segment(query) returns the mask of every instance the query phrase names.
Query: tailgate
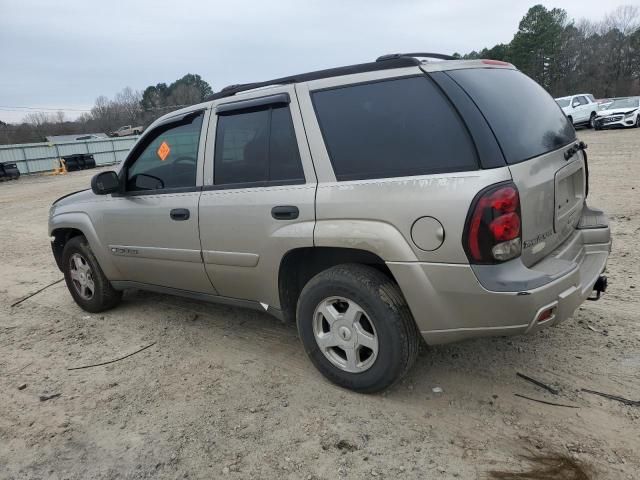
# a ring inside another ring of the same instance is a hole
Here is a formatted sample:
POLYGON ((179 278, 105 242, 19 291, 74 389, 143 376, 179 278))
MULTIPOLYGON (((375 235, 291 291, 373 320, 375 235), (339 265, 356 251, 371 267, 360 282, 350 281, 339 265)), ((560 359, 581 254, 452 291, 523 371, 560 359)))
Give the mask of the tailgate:
POLYGON ((520 195, 521 214, 522 261, 526 266, 531 266, 549 254, 571 234, 579 221, 586 193, 584 152, 580 151, 567 160, 563 154, 577 142, 574 128, 553 98, 533 80, 515 69, 467 68, 447 72, 467 93, 475 102, 489 124, 498 142, 520 195))
POLYGON ((546 256, 571 235, 580 220, 585 198, 586 179, 583 153, 579 152, 567 161, 563 155, 568 146, 509 167, 514 181, 518 188, 521 202, 522 228, 522 260, 525 265, 531 266, 546 256))

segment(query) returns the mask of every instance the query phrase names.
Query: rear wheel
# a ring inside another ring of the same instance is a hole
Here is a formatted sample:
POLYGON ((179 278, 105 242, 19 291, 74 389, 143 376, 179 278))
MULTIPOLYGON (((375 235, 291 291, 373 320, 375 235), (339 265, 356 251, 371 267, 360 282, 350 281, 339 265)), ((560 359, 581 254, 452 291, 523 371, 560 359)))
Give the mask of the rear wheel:
POLYGON ((403 376, 415 362, 421 343, 420 335, 399 287, 385 275, 372 267, 356 264, 346 264, 333 267, 320 273, 310 280, 304 288, 298 301, 297 316, 298 331, 306 351, 313 363, 324 376, 337 385, 364 393, 373 393, 387 388, 403 376))
POLYGON ((640 128, 640 113, 638 116, 637 114, 635 125, 636 128, 640 128))
POLYGON ((123 293, 114 289, 102 271, 85 237, 77 236, 69 240, 64 247, 62 261, 65 280, 68 288, 76 303, 84 310, 95 313, 110 309, 117 305, 121 299, 123 293))

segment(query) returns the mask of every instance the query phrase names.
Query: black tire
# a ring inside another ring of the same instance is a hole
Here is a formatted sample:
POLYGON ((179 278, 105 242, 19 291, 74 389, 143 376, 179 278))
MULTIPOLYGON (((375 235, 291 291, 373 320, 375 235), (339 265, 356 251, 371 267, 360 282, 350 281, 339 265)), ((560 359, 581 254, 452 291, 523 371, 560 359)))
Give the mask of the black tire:
POLYGON ((87 241, 84 236, 77 236, 70 239, 65 245, 62 256, 62 263, 65 280, 68 288, 75 302, 83 309, 92 313, 98 313, 115 307, 120 301, 122 297, 122 292, 114 289, 104 274, 87 241), (84 298, 80 291, 81 288, 76 281, 72 278, 73 274, 72 259, 77 259, 78 255, 84 260, 90 269, 89 272, 91 280, 93 283, 93 290, 90 298, 84 298))
POLYGON ((635 128, 636 126, 636 128, 640 128, 640 116, 639 114, 636 118, 635 128))
POLYGON ((568 116, 567 118, 571 124, 571 125, 575 127, 575 125, 574 125, 572 116, 568 116))
POLYGON ((333 267, 318 274, 309 281, 302 290, 297 307, 297 321, 298 331, 306 352, 314 365, 330 381, 342 387, 363 393, 374 393, 384 390, 400 379, 414 364, 422 343, 422 339, 404 298, 397 284, 381 272, 369 266, 357 264, 345 264, 333 267), (316 340, 313 324, 316 308, 325 300, 333 297, 342 297, 357 303, 365 312, 367 320, 373 324, 378 342, 378 351, 374 361, 365 371, 354 373, 343 370, 332 363, 321 350, 316 340))
POLYGON ((596 126, 595 122, 596 114, 595 112, 592 112, 590 116, 590 119, 588 124, 588 128, 595 128, 596 126))

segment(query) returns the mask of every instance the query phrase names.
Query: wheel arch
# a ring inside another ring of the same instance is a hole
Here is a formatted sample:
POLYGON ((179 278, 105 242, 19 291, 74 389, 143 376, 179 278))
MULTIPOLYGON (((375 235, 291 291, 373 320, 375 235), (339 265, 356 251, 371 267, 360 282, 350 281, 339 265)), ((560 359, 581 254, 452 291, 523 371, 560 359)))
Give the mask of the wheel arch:
POLYGON ((64 247, 69 240, 79 235, 83 235, 86 239, 102 270, 109 280, 119 279, 120 275, 109 253, 104 247, 93 225, 89 216, 83 212, 69 212, 56 215, 49 220, 49 230, 52 243, 52 248, 54 257, 59 268, 62 270, 61 260, 64 247))
POLYGON ((352 263, 368 265, 377 269, 397 283, 391 271, 381 257, 369 250, 340 247, 330 247, 319 246, 315 247, 303 247, 290 250, 281 258, 278 274, 278 286, 281 312, 285 321, 295 321, 297 303, 301 292, 307 282, 317 274, 327 269, 337 265, 352 263))
POLYGON ((79 236, 83 236, 84 234, 80 229, 69 227, 60 227, 51 231, 51 244, 54 258, 58 267, 61 271, 63 270, 62 263, 62 257, 65 246, 70 239, 79 236))

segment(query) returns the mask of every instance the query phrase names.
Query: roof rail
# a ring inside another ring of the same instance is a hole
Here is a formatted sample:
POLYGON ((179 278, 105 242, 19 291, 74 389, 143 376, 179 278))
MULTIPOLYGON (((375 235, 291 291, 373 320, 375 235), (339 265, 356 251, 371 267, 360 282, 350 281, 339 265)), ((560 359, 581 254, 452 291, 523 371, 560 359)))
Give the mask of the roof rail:
POLYGON ((376 59, 376 62, 387 61, 392 59, 405 58, 433 58, 443 60, 456 60, 457 58, 452 56, 443 54, 435 53, 397 53, 395 54, 389 54, 381 56, 376 59))
POLYGON ((301 82, 352 74, 406 67, 415 66, 421 64, 414 56, 418 54, 403 55, 404 54, 387 60, 383 62, 379 61, 333 68, 305 73, 261 82, 242 84, 236 84, 225 87, 207 98, 206 101, 209 101, 232 96, 238 93, 262 87, 277 85, 282 85, 301 82))

